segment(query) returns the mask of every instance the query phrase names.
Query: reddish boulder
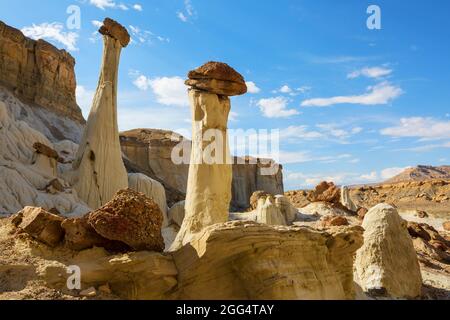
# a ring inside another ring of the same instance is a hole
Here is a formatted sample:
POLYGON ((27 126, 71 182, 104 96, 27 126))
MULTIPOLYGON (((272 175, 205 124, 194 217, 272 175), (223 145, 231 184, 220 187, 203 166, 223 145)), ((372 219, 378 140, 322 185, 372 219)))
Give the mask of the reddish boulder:
POLYGON ((315 187, 315 188, 308 196, 308 200, 312 202, 327 202, 337 204, 341 203, 340 202, 340 189, 335 186, 333 182, 327 182, 323 181, 315 187))
POLYGON ((163 251, 165 246, 161 231, 163 219, 163 215, 157 203, 143 194, 130 189, 126 189, 117 192, 113 199, 102 207, 90 213, 88 217, 88 222, 98 234, 107 239, 123 242, 135 250, 140 250, 163 251))
POLYGON ((349 223, 347 219, 345 217, 336 215, 327 215, 329 216, 324 216, 319 222, 319 227, 324 228, 326 228, 336 226, 345 226, 349 225, 349 223))

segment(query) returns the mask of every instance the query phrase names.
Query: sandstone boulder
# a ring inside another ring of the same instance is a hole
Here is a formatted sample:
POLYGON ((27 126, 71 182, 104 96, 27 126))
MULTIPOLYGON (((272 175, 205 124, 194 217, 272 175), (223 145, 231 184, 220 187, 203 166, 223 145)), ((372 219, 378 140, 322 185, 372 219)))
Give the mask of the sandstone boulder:
POLYGON ((357 213, 358 219, 359 217, 362 221, 363 220, 368 211, 368 209, 363 207, 362 207, 358 209, 357 213))
POLYGON ((340 203, 340 190, 335 186, 333 182, 327 182, 323 181, 315 187, 315 188, 308 196, 308 200, 312 202, 326 202, 338 204, 340 203))
POLYGON ((250 208, 251 210, 255 210, 257 207, 259 199, 263 199, 265 200, 269 197, 271 197, 271 201, 273 199, 273 195, 272 195, 267 192, 260 190, 254 192, 253 193, 250 198, 250 208))
POLYGON ((413 244, 406 227, 406 223, 399 215, 394 207, 386 204, 380 204, 370 209, 366 215, 361 226, 365 229, 364 236, 364 244, 357 252, 355 264, 358 282, 362 289, 370 295, 379 295, 400 298, 413 298, 421 295, 422 279, 417 257, 413 244))
POLYGON ((36 239, 50 246, 54 247, 60 243, 64 236, 64 231, 61 226, 63 218, 48 212, 41 208, 30 207, 26 207, 18 213, 18 216, 15 220, 15 224, 36 239))
POLYGON ((196 69, 189 72, 188 79, 185 84, 196 89, 206 91, 220 95, 231 96, 245 94, 247 91, 247 87, 244 78, 236 71, 227 64, 219 62, 209 62, 196 69))
POLYGON ((130 189, 121 190, 104 206, 90 213, 88 218, 88 222, 98 234, 107 239, 123 242, 135 250, 144 250, 163 251, 164 247, 164 241, 161 234, 161 229, 163 221, 163 215, 157 203, 146 197, 143 193, 139 193, 130 189))
POLYGON ((121 43, 122 47, 126 47, 129 44, 130 40, 130 36, 127 30, 121 25, 117 22, 112 19, 108 18, 105 18, 102 25, 99 30, 99 33, 113 38, 117 40, 121 43))
POLYGON ((450 231, 450 221, 445 222, 443 223, 443 227, 445 231, 450 231))
POLYGON ((351 198, 349 190, 347 186, 342 186, 341 189, 341 203, 344 207, 353 212, 357 212, 358 208, 354 203, 351 198))
POLYGON ((276 195, 275 198, 275 205, 279 208, 283 215, 287 224, 289 225, 293 223, 296 220, 298 211, 291 203, 287 197, 282 195, 276 195))
POLYGON ((38 142, 37 142, 33 144, 33 147, 38 154, 42 154, 50 158, 57 160, 59 159, 59 155, 58 154, 55 150, 48 146, 42 143, 38 142))

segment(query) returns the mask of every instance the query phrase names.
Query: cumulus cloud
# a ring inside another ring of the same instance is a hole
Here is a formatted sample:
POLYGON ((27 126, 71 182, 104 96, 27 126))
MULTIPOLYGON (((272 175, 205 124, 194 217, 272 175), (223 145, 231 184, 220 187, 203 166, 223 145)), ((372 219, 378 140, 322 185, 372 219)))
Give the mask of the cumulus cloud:
POLYGON ((129 9, 128 8, 125 4, 121 3, 116 3, 115 1, 111 0, 89 0, 89 3, 94 6, 102 10, 104 10, 108 8, 116 9, 120 9, 125 11, 129 9))
POLYGON ((143 9, 142 5, 138 4, 134 4, 133 7, 134 10, 139 11, 143 11, 143 9))
POLYGON ((420 138, 425 140, 442 139, 446 139, 450 138, 450 121, 439 121, 434 119, 430 117, 411 117, 407 118, 401 118, 399 124, 395 126, 386 128, 381 130, 381 134, 384 135, 398 138, 401 137, 411 137, 420 138))
POLYGON ((398 97, 403 93, 402 89, 386 81, 367 88, 367 93, 361 95, 347 96, 339 96, 328 98, 321 98, 309 99, 302 102, 300 106, 309 107, 325 107, 334 105, 339 104, 349 104, 372 105, 383 105, 387 104, 398 97))
POLYGON ((279 90, 279 92, 284 93, 291 93, 292 91, 292 89, 287 85, 283 85, 279 90))
POLYGON ((357 78, 361 76, 362 76, 370 78, 374 78, 376 79, 387 76, 391 74, 393 70, 383 67, 367 67, 360 70, 353 71, 353 72, 348 74, 346 78, 353 79, 357 78))
POLYGON ((248 93, 255 94, 259 93, 261 90, 253 81, 250 81, 246 82, 246 83, 248 91, 248 93))
POLYGON ((288 102, 289 102, 287 98, 281 97, 273 97, 275 98, 260 99, 257 103, 261 111, 265 117, 270 118, 284 118, 300 114, 300 112, 294 109, 287 109, 288 102))
POLYGON ((21 29, 24 35, 33 39, 44 39, 50 41, 59 43, 65 46, 67 50, 72 51, 77 51, 78 49, 76 46, 79 35, 75 32, 65 32, 63 24, 55 22, 53 23, 43 23, 38 25, 34 24, 32 26, 28 26, 21 29))
POLYGON ((133 83, 137 88, 143 91, 151 90, 155 95, 157 100, 160 104, 174 106, 188 106, 189 104, 187 93, 187 89, 184 83, 183 78, 177 76, 173 77, 160 77, 150 78, 143 75, 133 73, 129 75, 137 76, 133 82, 133 83))

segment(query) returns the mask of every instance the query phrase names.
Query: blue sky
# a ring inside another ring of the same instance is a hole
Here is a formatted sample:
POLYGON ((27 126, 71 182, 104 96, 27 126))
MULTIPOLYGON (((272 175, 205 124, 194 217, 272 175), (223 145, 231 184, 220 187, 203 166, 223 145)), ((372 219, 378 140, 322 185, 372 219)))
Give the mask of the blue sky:
POLYGON ((190 129, 190 112, 183 82, 188 71, 210 60, 226 62, 242 73, 249 83, 250 93, 232 99, 231 129, 280 129, 280 160, 283 164, 286 189, 304 188, 326 178, 340 184, 368 183, 384 180, 406 167, 420 164, 441 165, 450 163, 450 31, 448 25, 450 2, 446 0, 422 1, 324 1, 186 0, 144 1, 140 0, 30 1, 20 0, 0 2, 0 20, 22 30, 31 37, 44 37, 58 47, 68 49, 77 61, 78 100, 86 115, 97 83, 102 49, 101 39, 96 33, 98 22, 109 16, 127 26, 134 41, 122 52, 119 88, 119 125, 122 130, 140 127, 171 129, 184 133, 190 129), (366 25, 367 6, 377 4, 381 10, 381 30, 369 30, 366 25), (71 5, 79 6, 81 15, 81 29, 68 29, 66 9, 71 5))

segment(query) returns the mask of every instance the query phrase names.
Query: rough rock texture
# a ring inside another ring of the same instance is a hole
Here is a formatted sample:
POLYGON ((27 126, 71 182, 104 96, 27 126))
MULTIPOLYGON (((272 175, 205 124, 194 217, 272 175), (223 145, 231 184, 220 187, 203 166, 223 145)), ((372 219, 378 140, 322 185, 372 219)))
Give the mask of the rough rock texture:
POLYGON ((209 62, 196 69, 189 72, 188 77, 189 78, 186 82, 186 85, 199 90, 202 90, 219 95, 232 96, 244 94, 247 92, 247 87, 244 78, 240 74, 227 64, 220 62, 209 62))
MULTIPOLYGON (((92 208, 96 209, 108 202, 117 191, 128 187, 128 176, 122 158, 119 138, 117 118, 117 93, 118 71, 120 55, 123 46, 120 41, 108 35, 104 35, 104 48, 100 78, 86 126, 77 154, 77 158, 73 165, 74 173, 74 186, 80 198, 92 208)), ((106 19, 102 29, 105 34, 108 26, 112 27, 110 34, 122 33, 120 27, 115 24, 109 24, 106 19)))
POLYGON ((241 221, 234 221, 208 227, 196 236, 190 244, 173 253, 176 266, 179 271, 177 288, 174 298, 181 299, 351 299, 355 297, 352 268, 354 252, 362 245, 361 227, 337 228, 327 232, 319 232, 303 227, 276 227, 241 221))
POLYGON ((121 242, 107 239, 98 234, 93 227, 88 224, 88 215, 81 218, 73 218, 64 220, 61 225, 65 232, 64 241, 65 246, 73 250, 79 251, 95 247, 102 247, 114 251, 126 251, 130 249, 128 246, 121 242))
POLYGON ((364 244, 357 252, 355 263, 357 280, 363 290, 371 295, 380 296, 378 295, 400 298, 412 298, 420 296, 422 285, 422 279, 416 253, 406 227, 406 223, 398 214, 396 209, 389 205, 385 204, 379 204, 369 210, 364 219, 362 226, 365 230, 364 235, 364 244))
POLYGON ((343 216, 329 215, 330 216, 325 216, 319 221, 318 225, 322 228, 327 228, 337 226, 344 226, 349 225, 349 224, 348 220, 344 217, 343 216))
POLYGON ((340 190, 335 186, 333 182, 326 182, 324 181, 317 185, 313 191, 308 196, 308 200, 312 202, 326 202, 338 204, 340 201, 340 190))
MULTIPOLYGON (((191 141, 174 132, 154 129, 136 129, 120 133, 121 146, 123 152, 136 168, 131 172, 140 171, 165 185, 169 206, 184 199, 186 193, 191 145, 191 141), (172 161, 173 152, 187 161, 179 164, 172 161)), ((243 158, 233 157, 232 199, 231 204, 232 210, 246 210, 250 205, 249 199, 254 191, 261 190, 273 194, 284 194, 282 169, 281 165, 273 164, 279 167, 275 174, 265 175, 264 168, 268 166, 268 161, 249 157, 243 158)))
POLYGON ((250 198, 250 208, 248 209, 254 210, 256 209, 258 205, 259 199, 261 199, 265 200, 270 197, 273 199, 273 195, 265 191, 259 190, 254 192, 253 192, 250 198))
POLYGON ((258 201, 257 207, 255 211, 256 217, 256 222, 269 225, 278 225, 283 226, 287 225, 286 219, 281 210, 281 209, 272 202, 274 200, 269 197, 265 198, 260 198, 258 201))
POLYGON ((169 224, 174 224, 178 226, 179 227, 181 227, 183 221, 185 216, 185 201, 182 201, 177 203, 170 208, 168 212, 168 216, 169 224))
POLYGON ((370 207, 382 202, 388 203, 394 205, 400 211, 413 211, 420 210, 425 211, 429 214, 437 218, 441 217, 445 219, 448 216, 450 204, 450 181, 438 180, 428 180, 424 181, 414 181, 368 186, 355 187, 350 190, 351 197, 356 205, 363 207, 370 207))
POLYGON ((357 212, 358 208, 354 203, 351 198, 350 195, 349 190, 347 186, 342 186, 341 189, 341 204, 349 210, 353 212, 357 212))
POLYGON ((62 146, 71 143, 65 140, 54 144, 40 132, 29 126, 27 122, 22 121, 17 118, 19 110, 9 99, 7 103, 0 101, 0 178, 1 182, 0 187, 0 214, 14 214, 26 206, 42 207, 46 210, 55 209, 63 215, 80 215, 89 211, 88 207, 79 199, 62 174, 63 165, 57 162, 55 150, 66 150, 62 146), (56 178, 60 186, 54 189, 56 178))
POLYGON ((441 236, 438 231, 433 228, 433 227, 423 223, 408 222, 408 231, 410 235, 414 240, 413 243, 418 255, 420 263, 430 263, 429 259, 426 259, 429 257, 433 260, 450 263, 450 241, 441 236))
POLYGON ((63 218, 48 212, 41 208, 30 207, 26 207, 18 213, 18 217, 14 217, 19 228, 23 230, 39 241, 43 242, 52 247, 56 246, 64 238, 64 232, 61 225, 63 218))
POLYGON ((450 221, 447 221, 443 223, 443 229, 446 231, 450 231, 450 221))
POLYGON ((121 25, 117 22, 109 18, 105 18, 102 25, 99 30, 99 33, 117 40, 121 43, 122 47, 127 47, 130 41, 130 36, 127 30, 121 25))
POLYGON ((111 201, 102 207, 90 213, 88 218, 88 222, 95 230, 99 234, 106 239, 119 241, 126 244, 135 250, 163 251, 164 247, 164 241, 161 235, 161 229, 163 221, 163 215, 157 203, 147 197, 143 194, 130 189, 118 191, 111 201))
POLYGON ((158 205, 160 209, 163 214, 164 220, 163 226, 167 225, 167 213, 168 209, 167 204, 165 190, 162 184, 141 173, 129 173, 128 178, 129 188, 136 191, 145 194, 149 198, 153 199, 158 205))
POLYGON ((61 116, 66 117, 78 123, 84 123, 81 111, 76 102, 75 96, 76 82, 74 70, 75 61, 73 57, 64 50, 59 50, 44 40, 35 41, 24 36, 21 31, 6 25, 0 21, 0 84, 10 90, 25 103, 35 104, 61 116))
POLYGON ((175 250, 188 243, 193 235, 210 225, 227 222, 231 197, 232 170, 228 143, 227 128, 228 116, 231 108, 230 99, 226 97, 191 89, 189 94, 192 111, 192 131, 193 143, 190 164, 185 208, 186 212, 184 220, 176 239, 172 245, 171 250, 175 250), (209 154, 207 150, 209 144, 203 140, 203 134, 209 129, 214 129, 221 136, 217 144, 215 157, 216 161, 210 164, 205 161, 205 154, 209 154))

